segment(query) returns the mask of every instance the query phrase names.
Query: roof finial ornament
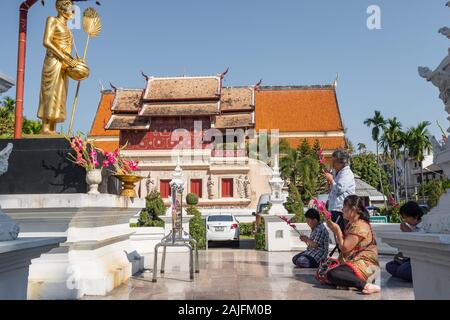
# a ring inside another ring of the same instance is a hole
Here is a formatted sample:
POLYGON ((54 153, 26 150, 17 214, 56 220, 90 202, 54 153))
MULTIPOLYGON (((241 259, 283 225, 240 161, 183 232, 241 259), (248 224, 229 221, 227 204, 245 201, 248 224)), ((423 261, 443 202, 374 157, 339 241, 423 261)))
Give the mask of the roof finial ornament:
POLYGON ((336 77, 333 83, 333 87, 336 88, 338 84, 339 76, 339 72, 338 74, 337 72, 336 77))
POLYGON ((254 85, 254 90, 259 90, 261 86, 263 79, 260 79, 259 82, 254 85))
POLYGON ((220 78, 223 79, 228 72, 229 70, 229 66, 225 71, 219 74, 220 78))
POLYGON ((100 92, 103 92, 104 90, 104 86, 101 80, 99 80, 100 92))
POLYGON ((112 87, 113 92, 116 92, 117 91, 117 87, 116 87, 110 82, 109 82, 111 89, 112 87))
POLYGON ((147 82, 148 82, 149 78, 148 74, 147 76, 143 71, 141 71, 141 75, 144 77, 147 82))

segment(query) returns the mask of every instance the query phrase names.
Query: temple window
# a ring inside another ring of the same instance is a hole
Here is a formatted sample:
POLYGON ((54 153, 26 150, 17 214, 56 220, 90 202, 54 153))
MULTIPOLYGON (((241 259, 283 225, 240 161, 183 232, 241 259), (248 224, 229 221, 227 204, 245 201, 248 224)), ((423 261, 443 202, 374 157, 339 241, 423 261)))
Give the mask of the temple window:
POLYGON ((221 181, 221 194, 222 198, 232 198, 233 196, 233 178, 222 178, 221 181))
POLYGON ((160 192, 161 198, 169 198, 171 194, 170 185, 170 181, 172 180, 160 180, 160 192))

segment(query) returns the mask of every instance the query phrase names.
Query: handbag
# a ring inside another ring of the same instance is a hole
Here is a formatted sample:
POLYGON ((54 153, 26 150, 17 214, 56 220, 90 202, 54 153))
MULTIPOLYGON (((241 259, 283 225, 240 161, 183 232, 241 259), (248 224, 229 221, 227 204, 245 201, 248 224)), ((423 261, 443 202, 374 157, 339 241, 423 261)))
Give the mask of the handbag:
POLYGON ((394 261, 398 264, 400 265, 404 263, 409 261, 411 259, 407 257, 404 257, 402 252, 400 252, 398 253, 394 256, 394 261))

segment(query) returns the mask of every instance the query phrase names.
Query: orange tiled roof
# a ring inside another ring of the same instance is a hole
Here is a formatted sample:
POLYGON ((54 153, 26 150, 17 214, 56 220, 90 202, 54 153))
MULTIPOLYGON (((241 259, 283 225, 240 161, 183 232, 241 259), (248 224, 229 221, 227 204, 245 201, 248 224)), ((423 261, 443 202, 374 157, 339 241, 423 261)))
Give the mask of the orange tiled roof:
POLYGON ((326 87, 263 87, 255 92, 255 122, 257 130, 264 129, 278 129, 282 132, 313 132, 336 131, 342 131, 343 127, 335 92, 333 87, 330 86, 326 87))
POLYGON ((112 152, 119 148, 119 140, 115 141, 95 141, 94 139, 94 143, 96 147, 101 149, 104 151, 108 152, 112 152))
POLYGON ((90 131, 89 136, 119 136, 119 130, 105 130, 105 127, 111 116, 111 106, 113 102, 115 96, 114 92, 108 91, 103 91, 101 97, 95 117, 90 131))
POLYGON ((291 146, 291 147, 295 148, 297 147, 306 139, 310 146, 314 145, 316 139, 319 140, 322 149, 327 150, 335 150, 339 148, 344 148, 345 146, 345 141, 344 137, 316 137, 318 138, 310 137, 301 137, 297 138, 281 138, 287 140, 291 146))

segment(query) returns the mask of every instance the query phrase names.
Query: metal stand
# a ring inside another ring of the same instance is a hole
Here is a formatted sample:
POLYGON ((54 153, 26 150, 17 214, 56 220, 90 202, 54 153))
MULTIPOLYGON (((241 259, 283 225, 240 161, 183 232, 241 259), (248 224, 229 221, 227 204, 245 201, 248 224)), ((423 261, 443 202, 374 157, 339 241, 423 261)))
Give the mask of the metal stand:
POLYGON ((195 273, 199 273, 199 267, 198 248, 197 241, 188 233, 183 230, 183 220, 182 209, 184 185, 182 171, 178 158, 177 164, 174 172, 172 181, 170 183, 172 198, 172 229, 169 234, 162 239, 161 242, 156 245, 154 249, 154 258, 153 277, 152 282, 157 282, 157 267, 158 251, 159 247, 163 247, 163 252, 160 272, 164 275, 165 269, 165 264, 167 249, 167 247, 187 247, 189 250, 189 263, 190 279, 194 280, 194 262, 193 249, 195 246, 195 273))
POLYGON ((194 261, 193 246, 195 249, 195 273, 199 273, 199 261, 197 241, 190 236, 187 232, 183 231, 183 234, 188 237, 177 237, 177 234, 170 230, 170 233, 161 240, 161 242, 156 245, 154 251, 154 256, 153 277, 152 282, 157 282, 157 269, 158 249, 163 246, 163 252, 161 264, 161 268, 160 273, 164 275, 165 269, 165 263, 166 257, 167 247, 187 247, 189 250, 189 263, 190 279, 193 280, 194 278, 194 261))

